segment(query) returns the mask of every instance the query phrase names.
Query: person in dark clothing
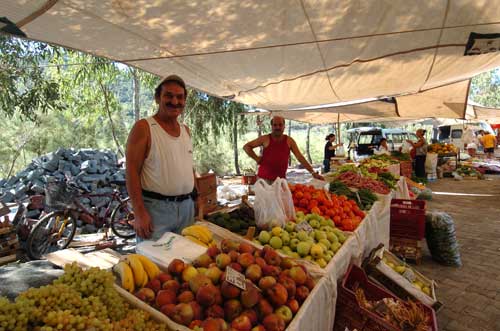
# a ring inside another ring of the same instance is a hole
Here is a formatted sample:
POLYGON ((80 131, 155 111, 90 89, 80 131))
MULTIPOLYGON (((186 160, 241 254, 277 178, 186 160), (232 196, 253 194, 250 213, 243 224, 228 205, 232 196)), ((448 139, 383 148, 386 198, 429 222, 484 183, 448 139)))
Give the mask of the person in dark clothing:
POLYGON ((323 163, 324 167, 324 173, 328 173, 330 170, 330 159, 331 157, 335 157, 335 151, 336 147, 338 147, 342 145, 343 144, 333 144, 335 141, 335 134, 328 134, 325 139, 327 142, 324 147, 324 159, 323 163))
POLYGON ((408 140, 406 142, 410 143, 415 151, 415 175, 420 178, 426 178, 425 164, 428 144, 424 136, 426 130, 420 129, 416 130, 416 135, 419 141, 415 142, 408 140))

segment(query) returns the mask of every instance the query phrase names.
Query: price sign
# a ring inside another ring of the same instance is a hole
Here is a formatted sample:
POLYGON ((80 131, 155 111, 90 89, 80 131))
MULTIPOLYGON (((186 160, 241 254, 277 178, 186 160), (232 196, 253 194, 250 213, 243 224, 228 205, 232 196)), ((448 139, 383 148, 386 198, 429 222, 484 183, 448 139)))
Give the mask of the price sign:
POLYGON ((412 269, 411 269, 407 267, 402 276, 412 283, 415 281, 416 277, 412 269))
POLYGON ((243 274, 228 266, 227 266, 225 270, 225 280, 231 284, 243 290, 247 289, 246 288, 246 284, 245 277, 243 274))
POLYGON ((302 221, 304 222, 298 223, 295 227, 295 229, 297 232, 302 230, 307 232, 309 233, 313 231, 313 229, 309 224, 307 221, 302 221))

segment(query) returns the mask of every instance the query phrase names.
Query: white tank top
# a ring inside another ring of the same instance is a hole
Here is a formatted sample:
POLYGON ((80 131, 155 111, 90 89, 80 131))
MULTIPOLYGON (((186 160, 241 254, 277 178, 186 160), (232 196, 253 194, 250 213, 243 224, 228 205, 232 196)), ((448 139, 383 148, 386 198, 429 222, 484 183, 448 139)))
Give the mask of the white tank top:
POLYGON ((151 145, 148 157, 145 159, 141 174, 141 183, 144 190, 150 191, 169 196, 180 195, 190 193, 193 189, 194 185, 193 168, 193 151, 191 139, 184 125, 180 125, 180 137, 173 137, 164 130, 152 116, 145 119, 149 125, 151 140, 151 145))

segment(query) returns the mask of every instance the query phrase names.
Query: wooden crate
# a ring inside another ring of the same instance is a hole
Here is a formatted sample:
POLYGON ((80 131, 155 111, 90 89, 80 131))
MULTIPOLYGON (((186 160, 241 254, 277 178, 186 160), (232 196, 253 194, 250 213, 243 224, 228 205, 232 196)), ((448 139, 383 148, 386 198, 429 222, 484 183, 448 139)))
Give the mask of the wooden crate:
POLYGON ((390 236, 390 251, 399 257, 405 260, 409 260, 413 262, 418 265, 421 263, 422 255, 423 244, 424 240, 409 239, 405 238, 390 236))
POLYGON ((200 175, 202 176, 196 178, 196 186, 198 191, 198 195, 203 196, 207 196, 213 193, 217 193, 217 184, 216 175, 214 174, 207 174, 203 175, 200 175))
POLYGON ((199 195, 196 201, 196 214, 199 215, 205 215, 208 213, 215 211, 217 208, 217 194, 218 193, 214 192, 212 193, 203 195, 199 195))
POLYGON ((13 261, 17 259, 17 254, 19 247, 19 242, 17 237, 15 227, 11 226, 0 228, 0 265, 2 265, 13 261))

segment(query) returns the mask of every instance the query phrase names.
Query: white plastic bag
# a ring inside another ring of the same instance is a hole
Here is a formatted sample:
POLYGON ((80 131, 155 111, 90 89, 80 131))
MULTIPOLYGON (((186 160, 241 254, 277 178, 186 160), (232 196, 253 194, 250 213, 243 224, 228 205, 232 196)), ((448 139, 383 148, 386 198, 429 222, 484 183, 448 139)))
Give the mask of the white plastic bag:
POLYGON ((277 178, 273 184, 273 186, 276 185, 282 202, 282 206, 284 213, 286 217, 286 221, 295 219, 295 207, 294 207, 292 194, 289 188, 288 183, 285 179, 277 178))
POLYGON ((282 184, 279 178, 271 185, 267 184, 264 180, 260 179, 254 185, 255 198, 254 205, 255 218, 257 227, 261 229, 269 229, 276 226, 283 227, 287 219, 281 193, 281 188, 282 184))
POLYGON ((435 176, 437 176, 436 167, 437 169, 438 158, 438 154, 434 153, 427 153, 426 157, 425 166, 426 173, 435 176))
POLYGON ((410 153, 411 149, 412 149, 412 145, 410 143, 406 142, 402 144, 402 148, 401 152, 404 153, 410 153))
POLYGON ((335 156, 340 157, 344 157, 345 155, 345 150, 343 145, 340 146, 335 149, 335 156))

